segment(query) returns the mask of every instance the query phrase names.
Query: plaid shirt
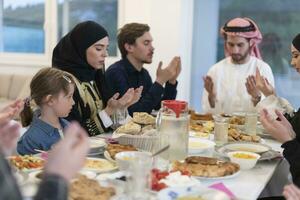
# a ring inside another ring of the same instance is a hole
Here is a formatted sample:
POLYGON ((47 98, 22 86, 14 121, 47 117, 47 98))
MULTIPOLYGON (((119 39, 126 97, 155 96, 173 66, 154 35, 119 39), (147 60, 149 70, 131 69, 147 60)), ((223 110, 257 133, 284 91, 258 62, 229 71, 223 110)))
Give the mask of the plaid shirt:
MULTIPOLYGON (((67 183, 62 177, 55 175, 46 175, 41 183, 37 194, 34 199, 37 200, 67 200, 68 198, 68 188, 67 183)), ((3 155, 4 154, 0 153, 0 199, 3 200, 21 200, 22 198, 21 194, 15 179, 13 175, 10 167, 7 161, 3 155)))

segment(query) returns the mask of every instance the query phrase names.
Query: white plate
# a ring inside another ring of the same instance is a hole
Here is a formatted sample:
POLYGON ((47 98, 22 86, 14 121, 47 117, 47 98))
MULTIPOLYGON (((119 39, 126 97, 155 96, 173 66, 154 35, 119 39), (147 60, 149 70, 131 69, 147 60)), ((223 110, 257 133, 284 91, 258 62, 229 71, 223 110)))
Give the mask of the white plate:
POLYGON ((97 158, 87 158, 87 160, 97 162, 95 163, 99 162, 100 165, 103 165, 104 163, 105 166, 99 168, 95 167, 86 166, 86 163, 85 166, 83 168, 83 170, 94 171, 92 172, 101 173, 112 171, 117 169, 118 168, 115 163, 113 163, 105 159, 97 158))
POLYGON ((240 170, 239 170, 233 174, 225 176, 217 177, 208 177, 196 176, 192 176, 192 177, 197 179, 200 180, 219 180, 230 179, 235 177, 239 175, 240 174, 240 170))
POLYGON ((195 195, 197 198, 197 196, 201 196, 204 200, 230 200, 230 199, 225 193, 212 189, 201 186, 196 186, 192 187, 172 187, 166 188, 158 192, 158 200, 175 200, 179 198, 180 197, 195 195))
POLYGON ((92 154, 98 153, 102 152, 103 153, 105 148, 107 144, 106 145, 105 139, 99 138, 95 138, 91 137, 90 139, 89 137, 90 143, 90 149, 89 153, 92 154))
POLYGON ((223 146, 226 149, 232 151, 247 151, 255 153, 259 153, 260 154, 268 151, 272 148, 267 145, 259 143, 243 142, 234 142, 232 143, 228 143, 223 146))
MULTIPOLYGON (((28 173, 35 171, 40 170, 44 167, 33 168, 23 169, 18 169, 13 163, 12 165, 10 159, 14 157, 17 157, 15 156, 9 156, 11 157, 7 157, 8 161, 11 165, 12 166, 17 170, 27 173, 28 173)), ((33 157, 38 160, 42 160, 41 161, 45 159, 40 158, 42 157, 36 156, 30 156, 33 157)))

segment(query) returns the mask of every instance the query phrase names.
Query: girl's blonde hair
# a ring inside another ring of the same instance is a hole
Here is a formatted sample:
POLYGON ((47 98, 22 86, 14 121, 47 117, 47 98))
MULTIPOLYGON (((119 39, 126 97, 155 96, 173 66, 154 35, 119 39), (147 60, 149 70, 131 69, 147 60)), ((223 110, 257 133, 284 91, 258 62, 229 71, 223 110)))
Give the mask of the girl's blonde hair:
POLYGON ((32 121, 33 116, 33 112, 29 103, 33 100, 36 105, 40 107, 43 103, 44 98, 49 95, 57 96, 62 90, 66 94, 68 94, 70 89, 70 84, 74 84, 74 80, 72 75, 67 72, 54 68, 48 67, 42 69, 37 72, 31 81, 30 86, 30 97, 25 100, 24 108, 20 115, 21 115, 21 121, 23 126, 29 126, 32 121))

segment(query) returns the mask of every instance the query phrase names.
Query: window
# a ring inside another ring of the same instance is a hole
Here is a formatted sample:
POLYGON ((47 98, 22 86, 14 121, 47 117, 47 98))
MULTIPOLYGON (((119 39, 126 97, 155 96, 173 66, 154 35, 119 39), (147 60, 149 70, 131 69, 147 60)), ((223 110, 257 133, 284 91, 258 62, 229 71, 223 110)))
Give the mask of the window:
POLYGON ((90 20, 95 21, 105 27, 109 34, 110 38, 110 43, 109 56, 117 56, 117 46, 116 41, 117 25, 118 11, 117 0, 84 0, 86 1, 78 0, 59 0, 58 9, 58 40, 62 37, 67 33, 77 24, 83 21, 90 20))
POLYGON ((0 52, 8 52, 31 53, 44 53, 44 46, 45 34, 43 28, 45 15, 44 14, 44 9, 45 5, 43 0, 33 0, 29 1, 23 0, 22 1, 4 0, 3 9, 2 22, 2 29, 0 29, 0 52))
POLYGON ((0 64, 38 66, 49 66, 51 63, 52 51, 59 39, 73 28, 77 23, 88 20, 92 20, 102 25, 108 30, 110 37, 110 43, 109 56, 117 56, 117 44, 116 39, 118 19, 118 0, 35 0, 0 0, 0 64))

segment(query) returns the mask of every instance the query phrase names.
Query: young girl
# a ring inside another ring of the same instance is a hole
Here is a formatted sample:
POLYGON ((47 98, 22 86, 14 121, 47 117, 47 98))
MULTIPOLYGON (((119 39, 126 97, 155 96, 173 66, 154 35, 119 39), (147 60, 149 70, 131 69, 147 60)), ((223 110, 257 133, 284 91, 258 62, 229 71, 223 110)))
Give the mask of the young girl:
POLYGON ((42 150, 46 151, 50 149, 53 144, 63 137, 63 130, 68 125, 68 121, 64 120, 63 117, 67 117, 74 103, 73 98, 74 89, 75 85, 72 77, 69 73, 53 68, 43 68, 34 76, 30 84, 31 94, 27 101, 25 102, 24 109, 21 114, 21 117, 23 126, 31 125, 29 128, 20 139, 17 146, 18 153, 22 155, 27 154, 32 154, 39 153, 35 150, 42 150), (39 108, 33 113, 29 103, 32 99, 39 108))

